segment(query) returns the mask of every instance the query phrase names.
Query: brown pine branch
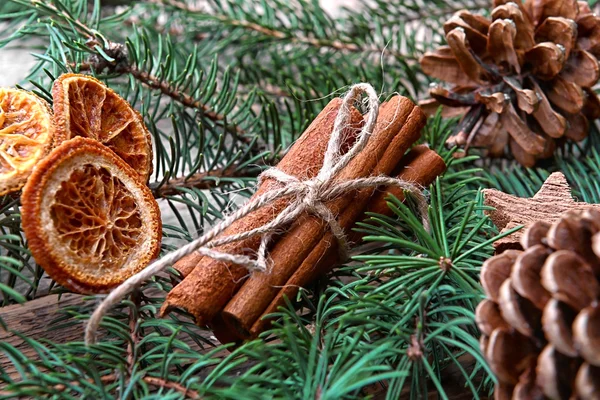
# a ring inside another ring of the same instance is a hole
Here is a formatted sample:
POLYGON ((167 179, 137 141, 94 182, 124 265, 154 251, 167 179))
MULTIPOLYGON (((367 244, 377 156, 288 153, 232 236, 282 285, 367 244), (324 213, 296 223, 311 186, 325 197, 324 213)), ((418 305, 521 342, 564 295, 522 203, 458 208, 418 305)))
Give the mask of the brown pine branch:
POLYGON ((411 55, 407 55, 400 52, 371 45, 362 47, 354 43, 345 42, 340 40, 321 39, 312 37, 295 35, 293 36, 283 31, 265 27, 259 24, 247 21, 235 19, 225 15, 209 14, 199 8, 191 7, 181 1, 173 0, 148 0, 148 2, 161 5, 167 5, 189 13, 203 13, 219 21, 235 27, 239 27, 262 34, 269 37, 280 40, 286 40, 294 44, 298 44, 318 48, 329 48, 337 50, 358 53, 386 53, 392 55, 393 57, 407 61, 418 61, 419 57, 411 55))
MULTIPOLYGON (((247 144, 251 143, 253 139, 247 136, 246 131, 237 125, 226 123, 226 116, 215 112, 208 106, 197 100, 187 93, 182 91, 175 87, 169 82, 162 80, 155 76, 132 65, 124 64, 119 67, 117 62, 113 63, 109 63, 102 59, 79 64, 71 64, 71 67, 81 72, 91 71, 92 69, 100 71, 107 67, 115 72, 132 75, 139 82, 153 89, 157 90, 181 104, 185 107, 200 110, 202 111, 203 115, 214 122, 222 123, 225 130, 235 135, 235 138, 247 144)), ((259 146, 260 150, 264 150, 268 147, 264 143, 259 146)), ((113 47, 121 47, 121 44, 113 43, 113 47)), ((112 56, 111 52, 103 49, 112 56)))
POLYGON ((407 23, 420 21, 426 18, 429 19, 435 19, 443 17, 448 16, 462 10, 473 11, 477 11, 483 9, 489 9, 491 2, 488 0, 476 0, 472 6, 466 6, 462 3, 459 3, 450 7, 442 8, 438 8, 432 9, 424 7, 418 9, 415 13, 410 15, 405 21, 407 23))
POLYGON ((178 89, 166 81, 160 79, 145 71, 140 70, 135 66, 128 66, 123 72, 131 74, 137 80, 149 87, 158 90, 163 94, 173 99, 186 107, 201 110, 206 117, 216 122, 222 122, 226 130, 238 135, 237 139, 242 139, 247 143, 251 142, 251 138, 244 136, 247 133, 237 125, 225 124, 226 117, 213 111, 210 107, 193 98, 192 96, 178 89))
POLYGON ((137 311, 140 307, 141 301, 141 293, 139 289, 135 289, 131 294, 131 299, 133 306, 129 311, 129 324, 130 334, 132 341, 128 343, 127 348, 127 363, 129 370, 131 376, 134 367, 135 361, 135 347, 139 341, 139 334, 137 330, 137 319, 135 318, 137 311))
MULTIPOLYGON (((199 393, 193 389, 189 389, 178 383, 155 377, 146 376, 141 379, 148 384, 157 387, 176 390, 178 392, 191 399, 202 399, 199 393)), ((101 383, 106 384, 115 382, 119 377, 115 374, 111 374, 100 377, 101 383)), ((58 384, 53 387, 56 391, 63 391, 67 389, 67 386, 63 384, 58 384)), ((8 392, 0 392, 0 395, 9 395, 13 393, 6 391, 8 392)), ((73 380, 72 385, 80 385, 80 382, 74 381, 73 380)), ((94 384, 94 380, 90 378, 86 381, 94 384)))
POLYGON ((203 190, 211 189, 222 185, 217 181, 221 178, 226 178, 245 177, 253 175, 251 170, 244 168, 239 170, 236 166, 232 166, 225 169, 221 168, 206 172, 197 172, 186 179, 186 177, 178 177, 170 179, 163 185, 157 188, 151 188, 155 198, 162 198, 180 193, 180 188, 193 188, 203 190), (215 179, 207 179, 209 178, 217 178, 215 179))
POLYGON ((170 381, 165 380, 160 378, 150 377, 144 377, 143 380, 150 385, 163 388, 176 390, 184 396, 191 399, 200 399, 202 398, 198 392, 194 390, 186 388, 180 384, 170 381))

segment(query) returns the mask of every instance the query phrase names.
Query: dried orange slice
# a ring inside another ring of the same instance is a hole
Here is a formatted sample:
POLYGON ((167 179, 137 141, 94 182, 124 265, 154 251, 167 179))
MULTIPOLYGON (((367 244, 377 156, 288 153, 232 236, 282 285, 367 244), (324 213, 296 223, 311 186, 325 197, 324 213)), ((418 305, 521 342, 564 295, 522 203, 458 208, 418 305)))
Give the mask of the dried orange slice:
POLYGON ((54 113, 58 139, 62 141, 78 136, 90 138, 98 141, 111 149, 138 173, 143 182, 147 182, 152 170, 152 153, 151 136, 143 122, 141 115, 131 107, 129 103, 100 81, 92 77, 78 74, 64 74, 55 81, 52 91, 54 103, 54 113))
POLYGON ((161 224, 159 207, 147 186, 140 181, 135 171, 110 150, 92 139, 78 137, 64 142, 37 165, 22 191, 22 226, 32 254, 35 259, 55 281, 71 290, 82 293, 102 293, 119 284, 148 265, 150 261, 158 255, 161 237, 161 224))
POLYGON ((21 189, 25 183, 35 165, 49 152, 53 145, 55 132, 50 109, 46 102, 32 93, 16 89, 0 88, 0 196, 21 189))

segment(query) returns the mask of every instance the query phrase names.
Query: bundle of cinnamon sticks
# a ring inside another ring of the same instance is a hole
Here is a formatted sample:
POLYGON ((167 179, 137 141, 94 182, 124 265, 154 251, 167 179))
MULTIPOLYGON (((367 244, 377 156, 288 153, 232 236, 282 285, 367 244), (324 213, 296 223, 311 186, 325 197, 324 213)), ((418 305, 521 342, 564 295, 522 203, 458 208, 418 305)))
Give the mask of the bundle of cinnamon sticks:
MULTIPOLYGON (((181 259, 174 266, 186 278, 169 293, 161 311, 163 315, 173 308, 183 308, 194 316, 198 325, 210 325, 222 343, 255 337, 269 327, 270 322, 264 317, 283 305, 285 297, 293 298, 300 287, 304 287, 340 262, 339 244, 326 223, 316 216, 305 213, 274 240, 269 252, 272 261, 270 271, 254 272, 250 277, 246 268, 212 259, 195 253, 181 259)), ((417 146, 405 154, 419 137, 426 120, 424 113, 406 97, 395 96, 380 106, 378 119, 371 138, 366 146, 335 178, 341 181, 380 175, 396 176, 404 181, 426 186, 446 169, 443 160, 433 151, 424 146, 417 146)), ((342 100, 334 98, 322 111, 276 167, 282 171, 303 180, 313 178, 319 172, 342 100)), ((390 213, 385 201, 386 196, 390 193, 402 199, 404 194, 401 188, 356 189, 326 203, 327 208, 337 217, 337 221, 353 242, 360 240, 360 235, 351 231, 352 225, 365 217, 365 212, 390 213)), ((268 223, 288 205, 287 199, 280 199, 233 223, 221 234, 229 235, 250 230, 268 223)), ((260 236, 217 247, 218 251, 235 254, 251 254, 259 248, 260 236)), ((352 109, 344 129, 345 145, 349 147, 364 123, 363 117, 356 109, 352 109)), ((277 187, 278 183, 267 179, 262 182, 254 196, 259 196, 277 187)))

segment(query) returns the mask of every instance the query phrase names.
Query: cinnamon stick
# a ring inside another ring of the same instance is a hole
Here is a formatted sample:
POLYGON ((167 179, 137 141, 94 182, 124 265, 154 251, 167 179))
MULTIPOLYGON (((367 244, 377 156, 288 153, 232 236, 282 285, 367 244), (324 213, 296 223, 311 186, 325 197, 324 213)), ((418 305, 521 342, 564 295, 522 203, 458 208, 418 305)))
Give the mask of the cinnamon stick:
POLYGON ((244 339, 233 330, 226 324, 222 318, 221 314, 217 314, 213 319, 208 325, 209 329, 213 332, 214 337, 222 344, 234 343, 234 346, 229 348, 230 352, 231 351, 236 348, 243 343, 244 339))
MULTIPOLYGON (((243 339, 257 336, 269 327, 271 320, 264 317, 275 312, 279 307, 284 305, 284 295, 293 300, 300 287, 305 287, 320 276, 324 275, 339 263, 339 254, 337 250, 337 242, 329 232, 319 243, 288 281, 260 317, 253 325, 250 332, 238 332, 235 327, 227 327, 221 315, 217 315, 211 324, 215 336, 223 343, 235 342, 240 344, 243 339)), ((430 185, 446 168, 444 162, 435 151, 431 150, 425 145, 420 145, 415 147, 403 157, 399 166, 392 173, 402 180, 424 186, 430 185)), ((404 200, 404 191, 398 187, 388 187, 374 192, 369 200, 367 208, 356 221, 367 219, 366 212, 388 215, 393 214, 387 204, 388 195, 393 195, 400 200, 404 200)), ((354 231, 349 234, 350 242, 358 242, 363 237, 361 232, 354 231)), ((340 219, 340 224, 344 224, 340 219)))
POLYGON ((204 256, 196 252, 192 253, 187 256, 183 257, 172 266, 184 277, 184 278, 188 276, 200 262, 204 256))
MULTIPOLYGON (((170 291, 161 309, 162 316, 175 307, 184 309, 195 316, 197 324, 203 325, 209 322, 225 305, 231 298, 244 277, 249 274, 246 268, 218 261, 197 254, 192 254, 174 265, 187 277, 170 291)), ((328 104, 294 144, 277 166, 280 170, 303 180, 313 178, 322 167, 324 156, 342 100, 337 97, 328 104)), ((268 223, 290 203, 287 199, 281 199, 235 222, 221 234, 229 235, 250 230, 268 223)), ((218 251, 234 254, 250 254, 256 251, 260 243, 260 237, 254 237, 249 239, 217 247, 218 251)), ((363 123, 363 116, 353 108, 344 136, 350 140, 356 137, 356 133, 363 123)), ((254 196, 259 196, 275 188, 279 185, 271 179, 267 179, 260 186, 254 196)))
MULTIPOLYGON (((320 218, 307 214, 300 218, 276 244, 270 253, 272 260, 271 270, 264 273, 258 272, 253 274, 244 284, 223 310, 223 317, 226 322, 242 332, 247 333, 278 293, 281 286, 285 284, 327 232, 328 228, 320 218)), ((424 113, 408 99, 400 96, 395 96, 387 103, 381 106, 377 123, 371 139, 365 148, 342 170, 337 178, 342 181, 375 175, 390 174, 406 151, 419 137, 426 120, 424 113)), ((349 193, 325 204, 334 215, 339 215, 342 211, 359 214, 364 208, 373 190, 362 190, 357 193, 349 193)))
MULTIPOLYGON (((402 158, 400 163, 393 173, 397 178, 408 182, 412 182, 423 187, 430 185, 435 179, 445 171, 446 165, 444 161, 435 151, 430 149, 427 145, 417 145, 402 158)), ((387 187, 385 190, 376 192, 369 201, 368 209, 364 212, 381 214, 390 216, 392 212, 388 206, 388 198, 391 194, 400 200, 404 200, 404 190, 399 187, 387 187)), ((362 233, 354 231, 350 235, 351 240, 358 240, 362 238, 362 233)), ((366 214, 359 219, 367 219, 366 214)))
MULTIPOLYGON (((238 332, 239 338, 255 337, 269 327, 271 320, 264 317, 277 311, 279 307, 284 305, 284 298, 293 299, 296 295, 300 287, 305 287, 320 276, 324 275, 340 262, 337 241, 332 234, 328 232, 287 282, 253 325, 248 333, 238 332)), ((403 159, 395 173, 399 179, 422 186, 426 186, 432 183, 438 175, 444 172, 446 165, 438 154, 424 145, 414 147, 403 159)), ((387 204, 387 199, 391 194, 401 200, 404 200, 404 191, 398 187, 389 187, 384 190, 375 192, 369 200, 367 208, 357 219, 347 223, 352 217, 346 213, 340 216, 340 222, 346 230, 358 221, 366 219, 366 212, 388 215, 393 214, 387 204)), ((354 231, 350 236, 351 242, 358 242, 362 237, 362 233, 354 231)))

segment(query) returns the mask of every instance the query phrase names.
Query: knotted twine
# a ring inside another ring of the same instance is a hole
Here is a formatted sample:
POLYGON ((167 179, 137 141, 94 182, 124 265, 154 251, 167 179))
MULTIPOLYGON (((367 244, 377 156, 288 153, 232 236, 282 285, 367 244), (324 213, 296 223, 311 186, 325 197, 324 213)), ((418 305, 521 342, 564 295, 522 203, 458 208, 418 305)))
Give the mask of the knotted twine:
POLYGON ((364 149, 370 139, 376 124, 379 111, 379 98, 373 87, 366 83, 359 83, 352 86, 345 96, 335 121, 333 131, 325 153, 323 165, 316 177, 302 181, 274 167, 263 172, 259 177, 259 183, 268 178, 278 182, 284 186, 271 190, 255 198, 227 217, 199 238, 159 259, 140 272, 130 277, 108 295, 97 307, 88 321, 85 332, 85 341, 87 345, 95 343, 96 333, 102 319, 109 309, 124 299, 127 294, 183 257, 194 252, 210 257, 216 260, 243 266, 251 272, 257 271, 268 272, 267 248, 273 233, 298 218, 302 213, 307 212, 321 218, 327 225, 339 243, 340 256, 342 261, 348 258, 349 246, 343 229, 325 203, 351 191, 382 186, 395 186, 411 192, 416 195, 421 215, 426 222, 426 201, 419 187, 409 182, 386 176, 360 178, 343 181, 336 181, 335 177, 358 153, 364 149), (269 223, 252 230, 218 238, 216 237, 234 222, 254 211, 283 197, 291 199, 289 205, 269 223), (367 96, 368 112, 366 121, 354 144, 346 153, 342 154, 343 134, 348 122, 353 104, 363 92, 367 96), (230 254, 217 251, 211 248, 257 236, 262 235, 256 259, 240 254, 230 254))

